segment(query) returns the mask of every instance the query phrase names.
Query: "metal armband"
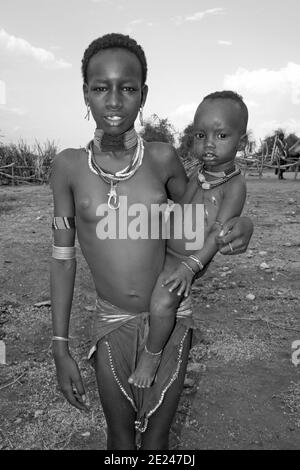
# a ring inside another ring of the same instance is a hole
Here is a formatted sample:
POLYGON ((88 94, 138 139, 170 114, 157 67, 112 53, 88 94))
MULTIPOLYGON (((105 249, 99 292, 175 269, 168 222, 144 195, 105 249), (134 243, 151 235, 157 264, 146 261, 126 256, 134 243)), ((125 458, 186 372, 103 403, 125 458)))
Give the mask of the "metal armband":
POLYGON ((52 257, 59 260, 66 260, 75 259, 76 257, 76 250, 75 246, 69 247, 63 247, 52 245, 52 257))

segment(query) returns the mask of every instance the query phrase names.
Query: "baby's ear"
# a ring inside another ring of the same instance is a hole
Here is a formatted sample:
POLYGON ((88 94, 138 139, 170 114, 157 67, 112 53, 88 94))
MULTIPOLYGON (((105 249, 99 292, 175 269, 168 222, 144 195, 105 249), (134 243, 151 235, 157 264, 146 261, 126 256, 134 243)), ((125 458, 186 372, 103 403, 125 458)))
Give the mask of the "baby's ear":
POLYGON ((245 133, 240 137, 238 149, 239 151, 243 151, 245 148, 248 142, 248 137, 247 133, 245 133))

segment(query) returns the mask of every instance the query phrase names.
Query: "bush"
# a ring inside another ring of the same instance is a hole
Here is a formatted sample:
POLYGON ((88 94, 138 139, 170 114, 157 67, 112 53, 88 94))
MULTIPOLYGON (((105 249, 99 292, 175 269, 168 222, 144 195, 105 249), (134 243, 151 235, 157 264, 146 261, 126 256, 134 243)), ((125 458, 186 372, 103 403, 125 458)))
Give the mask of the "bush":
POLYGON ((1 142, 0 146, 0 184, 23 184, 24 182, 37 183, 43 183, 48 182, 49 178, 51 164, 54 157, 58 151, 56 144, 52 141, 47 141, 43 145, 36 141, 32 148, 22 139, 16 144, 5 145, 1 142), (14 163, 12 171, 12 166, 5 168, 6 166, 14 163))

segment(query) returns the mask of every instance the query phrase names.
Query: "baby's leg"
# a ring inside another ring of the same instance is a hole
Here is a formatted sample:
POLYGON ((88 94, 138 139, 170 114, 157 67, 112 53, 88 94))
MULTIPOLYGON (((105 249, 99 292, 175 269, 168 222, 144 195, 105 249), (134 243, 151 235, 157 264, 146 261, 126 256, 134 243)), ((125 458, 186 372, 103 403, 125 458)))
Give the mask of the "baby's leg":
POLYGON ((150 307, 150 324, 149 333, 145 349, 142 353, 135 370, 129 379, 129 382, 134 384, 139 387, 150 387, 155 377, 160 361, 162 351, 174 327, 176 312, 177 308, 182 297, 178 296, 176 292, 169 292, 168 287, 161 286, 178 264, 178 260, 167 254, 165 265, 157 280, 156 284, 152 293, 150 307))

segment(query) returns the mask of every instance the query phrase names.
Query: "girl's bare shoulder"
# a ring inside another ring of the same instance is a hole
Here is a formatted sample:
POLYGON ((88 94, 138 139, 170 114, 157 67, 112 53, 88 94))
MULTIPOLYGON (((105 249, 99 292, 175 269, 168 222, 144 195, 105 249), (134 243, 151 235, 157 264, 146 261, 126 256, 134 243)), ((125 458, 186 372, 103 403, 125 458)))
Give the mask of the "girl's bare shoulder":
POLYGON ((55 168, 60 168, 62 171, 64 167, 65 168, 68 169, 73 168, 78 165, 82 162, 82 160, 87 158, 87 154, 85 149, 83 148, 76 149, 74 148, 67 148, 58 153, 55 157, 53 161, 52 166, 55 168))
POLYGON ((164 142, 145 142, 145 149, 151 159, 156 160, 160 163, 165 164, 178 159, 178 157, 175 149, 171 144, 164 142))

